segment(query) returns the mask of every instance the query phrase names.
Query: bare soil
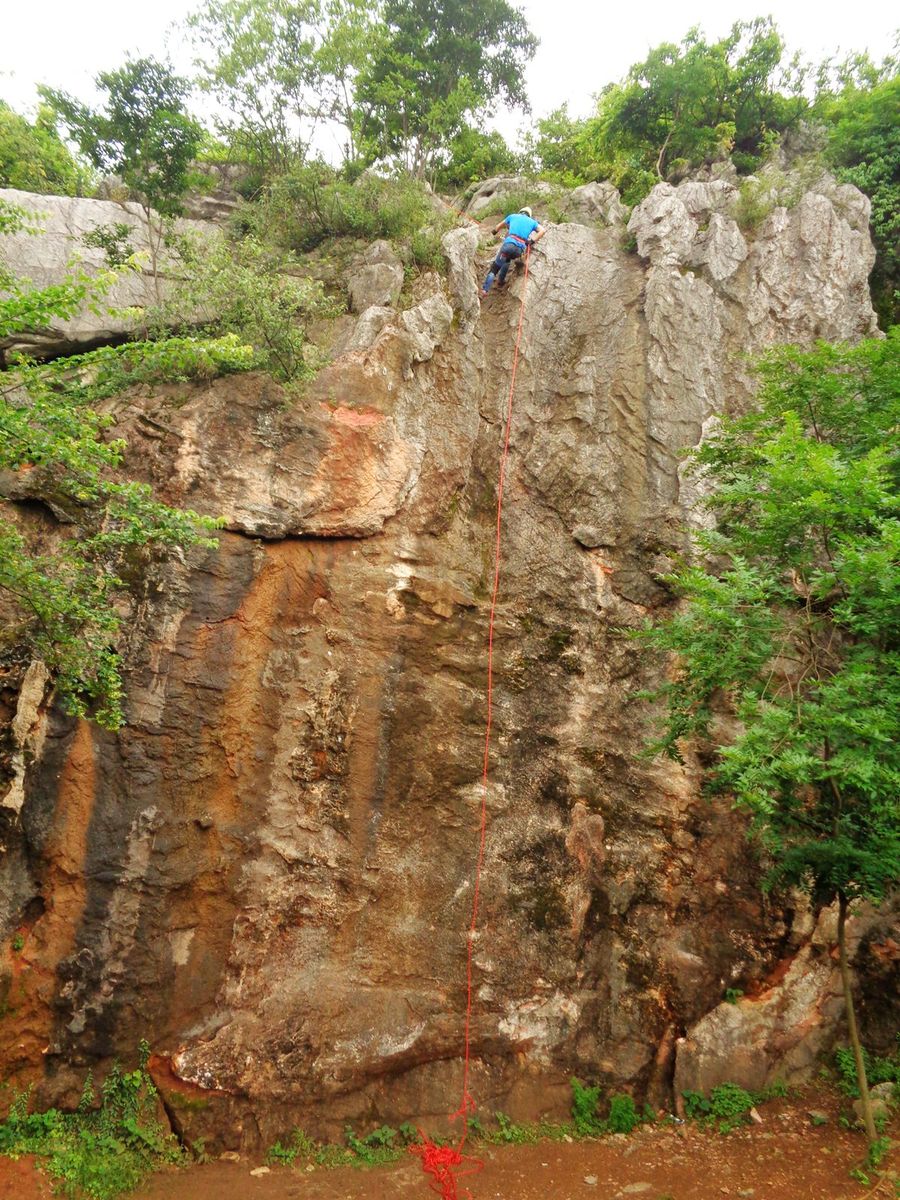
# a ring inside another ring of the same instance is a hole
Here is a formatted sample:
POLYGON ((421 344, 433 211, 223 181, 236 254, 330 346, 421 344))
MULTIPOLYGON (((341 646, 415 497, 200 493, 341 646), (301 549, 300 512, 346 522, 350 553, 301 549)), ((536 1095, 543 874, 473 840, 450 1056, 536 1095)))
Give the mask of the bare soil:
POLYGON ((52 1194, 51 1183, 47 1176, 39 1172, 34 1159, 28 1156, 17 1160, 0 1157, 0 1200, 51 1200, 52 1194))
MULTIPOLYGON (((864 1200, 887 1200, 898 1195, 889 1175, 900 1165, 896 1151, 864 1185, 849 1177, 850 1169, 860 1165, 865 1149, 863 1137, 838 1125, 839 1101, 833 1094, 814 1092, 784 1101, 775 1101, 761 1107, 762 1123, 724 1135, 692 1125, 645 1127, 633 1133, 589 1141, 481 1147, 478 1151, 484 1169, 460 1182, 460 1200, 470 1193, 473 1200, 672 1200, 864 1200), (815 1127, 807 1114, 810 1109, 828 1113, 828 1124, 815 1127)), ((135 1200, 398 1200, 433 1195, 417 1159, 378 1169, 322 1169, 274 1167, 257 1175, 258 1163, 218 1161, 158 1174, 135 1195, 135 1200)), ((14 1163, 0 1157, 0 1200, 47 1200, 52 1192, 28 1159, 14 1163)))

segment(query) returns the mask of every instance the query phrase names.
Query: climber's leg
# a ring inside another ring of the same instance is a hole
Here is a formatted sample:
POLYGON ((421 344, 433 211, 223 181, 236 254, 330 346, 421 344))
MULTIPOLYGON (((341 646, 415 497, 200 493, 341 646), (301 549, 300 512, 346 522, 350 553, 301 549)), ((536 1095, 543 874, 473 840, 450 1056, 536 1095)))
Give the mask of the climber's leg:
POLYGON ((494 260, 484 282, 482 290, 483 297, 488 294, 498 273, 503 274, 504 267, 508 266, 501 251, 494 260))
POLYGON ((523 249, 514 243, 505 243, 498 260, 502 258, 503 262, 499 270, 497 281, 499 288, 505 286, 507 274, 510 266, 512 262, 521 256, 523 249))

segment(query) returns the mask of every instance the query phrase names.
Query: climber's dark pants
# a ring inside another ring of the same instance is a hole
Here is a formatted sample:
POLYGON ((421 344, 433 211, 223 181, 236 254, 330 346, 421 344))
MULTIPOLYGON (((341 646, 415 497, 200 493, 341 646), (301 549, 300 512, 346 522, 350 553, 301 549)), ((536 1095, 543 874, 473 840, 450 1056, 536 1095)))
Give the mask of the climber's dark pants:
POLYGON ((498 254, 493 263, 484 283, 483 292, 489 292, 496 277, 499 286, 503 287, 511 263, 523 255, 526 247, 520 243, 508 238, 503 243, 498 254))

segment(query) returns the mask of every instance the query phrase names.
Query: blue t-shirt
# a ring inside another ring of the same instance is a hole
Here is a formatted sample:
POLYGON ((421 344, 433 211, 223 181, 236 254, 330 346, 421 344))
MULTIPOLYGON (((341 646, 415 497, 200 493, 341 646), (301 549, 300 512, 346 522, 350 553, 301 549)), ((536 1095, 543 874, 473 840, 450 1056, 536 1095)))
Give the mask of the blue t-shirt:
POLYGON ((531 233, 539 227, 539 223, 521 212, 508 215, 503 222, 508 226, 509 232, 524 241, 528 240, 531 233))

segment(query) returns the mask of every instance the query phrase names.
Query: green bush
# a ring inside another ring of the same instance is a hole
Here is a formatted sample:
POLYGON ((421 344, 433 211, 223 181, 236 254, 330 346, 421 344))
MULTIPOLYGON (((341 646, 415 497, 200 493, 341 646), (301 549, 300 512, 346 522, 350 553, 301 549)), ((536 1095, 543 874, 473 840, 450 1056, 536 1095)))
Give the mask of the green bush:
POLYGON ((0 1152, 11 1157, 34 1153, 55 1181, 55 1190, 73 1200, 88 1196, 92 1200, 110 1200, 137 1187, 150 1172, 164 1164, 183 1162, 183 1154, 172 1135, 159 1124, 155 1111, 156 1091, 146 1069, 149 1048, 142 1042, 138 1068, 124 1073, 116 1063, 102 1085, 99 1107, 94 1108, 95 1098, 91 1076, 86 1081, 77 1112, 67 1113, 52 1109, 44 1113, 28 1114, 28 1093, 18 1096, 5 1122, 0 1123, 0 1152))
POLYGON ((589 1136, 603 1131, 603 1121, 598 1117, 597 1109, 602 1090, 599 1086, 586 1086, 573 1076, 570 1081, 572 1092, 572 1103, 571 1108, 573 1120, 576 1130, 581 1136, 589 1136))
MULTIPOLYGON (((863 1048, 863 1056, 867 1081, 870 1087, 883 1082, 889 1082, 895 1085, 895 1092, 900 1086, 900 1051, 885 1057, 873 1055, 863 1048)), ((853 1099, 859 1098, 859 1091, 855 1059, 851 1047, 838 1047, 835 1051, 835 1061, 838 1073, 838 1086, 843 1093, 853 1099)))
POLYGON ((685 1103, 685 1109, 687 1117, 717 1127, 721 1133, 729 1132, 749 1119, 749 1113, 758 1098, 735 1083, 726 1082, 713 1088, 707 1098, 695 1091, 686 1091, 682 1093, 685 1103))
POLYGON ((147 316, 149 329, 163 332, 172 328, 191 328, 199 323, 209 333, 234 335, 241 343, 253 344, 257 363, 285 382, 311 377, 321 364, 317 351, 307 342, 307 325, 314 319, 336 315, 337 309, 318 281, 298 276, 299 265, 292 255, 271 248, 251 235, 233 243, 225 238, 180 238, 174 248, 182 260, 182 277, 171 283, 166 298, 147 316))
POLYGON ((15 379, 31 392, 49 389, 73 404, 94 404, 118 394, 134 384, 180 382, 211 379, 217 376, 249 370, 257 364, 257 356, 252 346, 242 342, 233 332, 217 338, 191 336, 163 338, 157 341, 135 341, 116 346, 100 347, 85 354, 56 359, 46 363, 24 364, 15 371, 15 379))
POLYGON ((629 1134, 639 1124, 641 1119, 636 1109, 633 1098, 626 1094, 616 1094, 611 1097, 609 1117, 606 1122, 606 1126, 610 1132, 629 1134))
POLYGON ((385 179, 366 172, 353 183, 339 172, 323 163, 314 162, 297 168, 276 180, 263 196, 250 217, 258 234, 293 252, 307 252, 331 237, 356 237, 367 240, 383 238, 399 241, 408 240, 424 226, 435 223, 435 210, 423 187, 410 178, 385 179))
MULTIPOLYGON (((570 1081, 572 1092, 572 1114, 575 1131, 582 1136, 596 1136, 603 1133, 630 1133, 643 1120, 636 1108, 633 1098, 627 1094, 615 1094, 611 1096, 609 1114, 606 1120, 600 1117, 597 1110, 603 1090, 598 1086, 586 1086, 574 1077, 570 1081)), ((645 1119, 652 1119, 652 1111, 645 1119)))

